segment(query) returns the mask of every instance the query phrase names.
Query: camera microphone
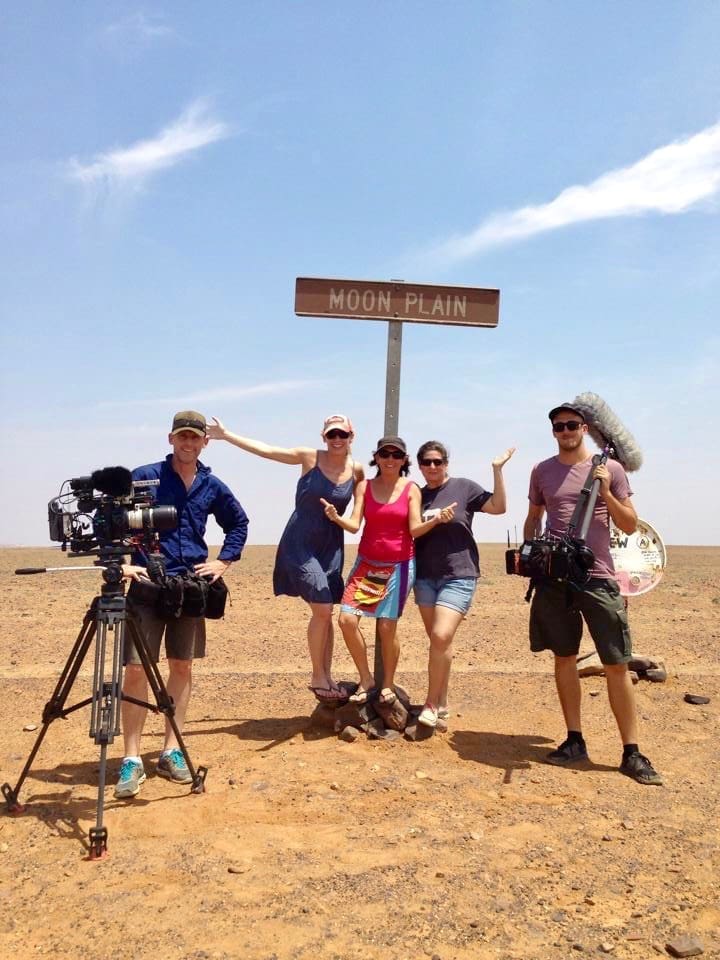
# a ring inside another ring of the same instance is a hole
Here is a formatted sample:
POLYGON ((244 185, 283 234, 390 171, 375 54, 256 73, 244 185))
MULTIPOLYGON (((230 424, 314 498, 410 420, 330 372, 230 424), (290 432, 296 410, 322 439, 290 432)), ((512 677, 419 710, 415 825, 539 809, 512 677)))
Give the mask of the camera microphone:
POLYGON ((121 466, 116 466, 95 470, 91 475, 91 480, 94 488, 104 494, 113 497, 124 497, 132 494, 132 474, 130 470, 121 466))
POLYGON ((636 471, 642 466, 643 458, 640 448, 633 436, 623 425, 615 414, 603 399, 593 392, 586 392, 576 396, 573 404, 584 414, 590 436, 601 449, 609 444, 613 449, 611 457, 620 462, 627 472, 636 471))

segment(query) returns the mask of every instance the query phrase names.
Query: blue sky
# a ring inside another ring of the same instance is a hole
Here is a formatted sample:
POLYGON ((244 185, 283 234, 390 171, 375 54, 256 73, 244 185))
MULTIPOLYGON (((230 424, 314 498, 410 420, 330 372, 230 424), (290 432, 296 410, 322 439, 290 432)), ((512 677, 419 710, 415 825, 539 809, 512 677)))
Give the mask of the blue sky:
MULTIPOLYGON (((506 468, 510 507, 505 518, 479 518, 478 540, 500 540, 524 519, 530 467, 555 451, 546 410, 583 391, 598 392, 637 438, 646 462, 631 478, 637 510, 671 544, 720 544, 718 425, 720 253, 720 5, 716 2, 367 2, 47 3, 7 0, 2 20, 4 60, 0 85, 0 157, 2 397, 11 455, 2 476, 2 544, 46 544, 46 504, 65 479, 110 464, 135 465, 165 456, 171 413, 187 406, 218 416, 239 433, 284 445, 315 445, 324 416, 346 411, 357 424, 356 457, 366 460, 383 428, 387 324, 293 316, 296 276, 343 277, 500 287, 500 325, 494 330, 405 324, 399 429, 413 450, 430 437, 450 446, 452 473, 491 483, 490 459, 510 444, 519 449, 506 468)), ((250 543, 275 543, 291 509, 297 471, 213 442, 204 458, 237 492, 251 518, 250 543)))

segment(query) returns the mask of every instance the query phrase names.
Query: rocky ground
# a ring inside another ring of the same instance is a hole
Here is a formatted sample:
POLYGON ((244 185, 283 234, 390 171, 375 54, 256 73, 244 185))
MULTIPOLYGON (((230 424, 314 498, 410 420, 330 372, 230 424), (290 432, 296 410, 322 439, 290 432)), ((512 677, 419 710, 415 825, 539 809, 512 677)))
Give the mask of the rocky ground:
MULTIPOLYGON (((86 861, 88 830, 95 822, 99 749, 88 736, 89 712, 85 708, 52 725, 21 794, 25 815, 0 817, 0 942, 3 957, 119 958, 151 954, 168 958, 339 958, 504 958, 566 958, 588 954, 627 958, 667 955, 666 945, 684 933, 700 941, 705 957, 720 956, 719 831, 718 827, 720 591, 717 548, 670 548, 666 577, 653 592, 630 602, 636 650, 666 661, 668 682, 637 684, 643 749, 666 778, 664 787, 642 787, 617 773, 620 751, 602 677, 583 679, 585 726, 592 762, 572 772, 546 765, 542 757, 563 735, 548 656, 534 657, 527 651, 524 582, 503 573, 502 546, 481 547, 486 574, 457 640, 449 731, 422 742, 342 741, 313 717, 314 701, 306 688, 305 611, 302 602, 271 597, 272 548, 251 547, 229 578, 233 602, 224 621, 211 625, 209 657, 198 665, 186 741, 194 762, 208 766, 207 791, 198 797, 151 774, 135 801, 118 802, 106 788, 109 856, 101 861, 86 861), (711 703, 695 707, 683 701, 685 692, 707 695, 711 703)), ((0 672, 0 780, 14 785, 37 734, 36 726, 100 580, 94 572, 15 578, 15 567, 69 562, 49 550, 0 550, 0 578, 6 603, 2 625, 0 672)), ((403 648, 399 682, 422 701, 427 647, 419 617, 411 604, 399 627, 403 648)), ((152 717, 143 742, 149 775, 161 743, 161 721, 152 717)), ((89 663, 75 682, 75 701, 88 696, 92 683, 89 663)), ((353 668, 339 641, 337 676, 354 679, 353 668)), ((114 782, 122 749, 120 738, 110 747, 109 778, 114 782)))

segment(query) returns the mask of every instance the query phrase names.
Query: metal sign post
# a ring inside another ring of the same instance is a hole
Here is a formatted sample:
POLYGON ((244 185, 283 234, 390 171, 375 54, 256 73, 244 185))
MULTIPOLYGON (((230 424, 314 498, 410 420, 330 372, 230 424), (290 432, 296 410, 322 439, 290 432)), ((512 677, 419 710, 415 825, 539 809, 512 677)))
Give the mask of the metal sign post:
MULTIPOLYGON (((398 280, 382 281, 312 278, 296 278, 295 314, 301 316, 326 317, 386 321, 388 325, 384 434, 397 436, 399 432, 399 408, 402 338, 402 322, 412 322, 459 326, 497 327, 499 320, 499 290, 495 289, 406 283, 398 280)), ((382 687, 383 671, 380 640, 376 626, 374 670, 376 685, 382 687)))

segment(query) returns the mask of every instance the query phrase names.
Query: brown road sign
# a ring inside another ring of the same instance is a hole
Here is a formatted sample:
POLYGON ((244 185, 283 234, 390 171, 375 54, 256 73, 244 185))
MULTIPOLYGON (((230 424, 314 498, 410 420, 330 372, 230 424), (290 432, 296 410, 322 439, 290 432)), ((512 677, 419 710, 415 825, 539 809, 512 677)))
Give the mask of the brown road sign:
POLYGON ((301 316, 353 318, 360 319, 393 320, 449 325, 495 327, 499 321, 499 290, 458 286, 442 286, 391 281, 369 281, 342 279, 300 278, 296 279, 295 300, 295 314, 301 316))

